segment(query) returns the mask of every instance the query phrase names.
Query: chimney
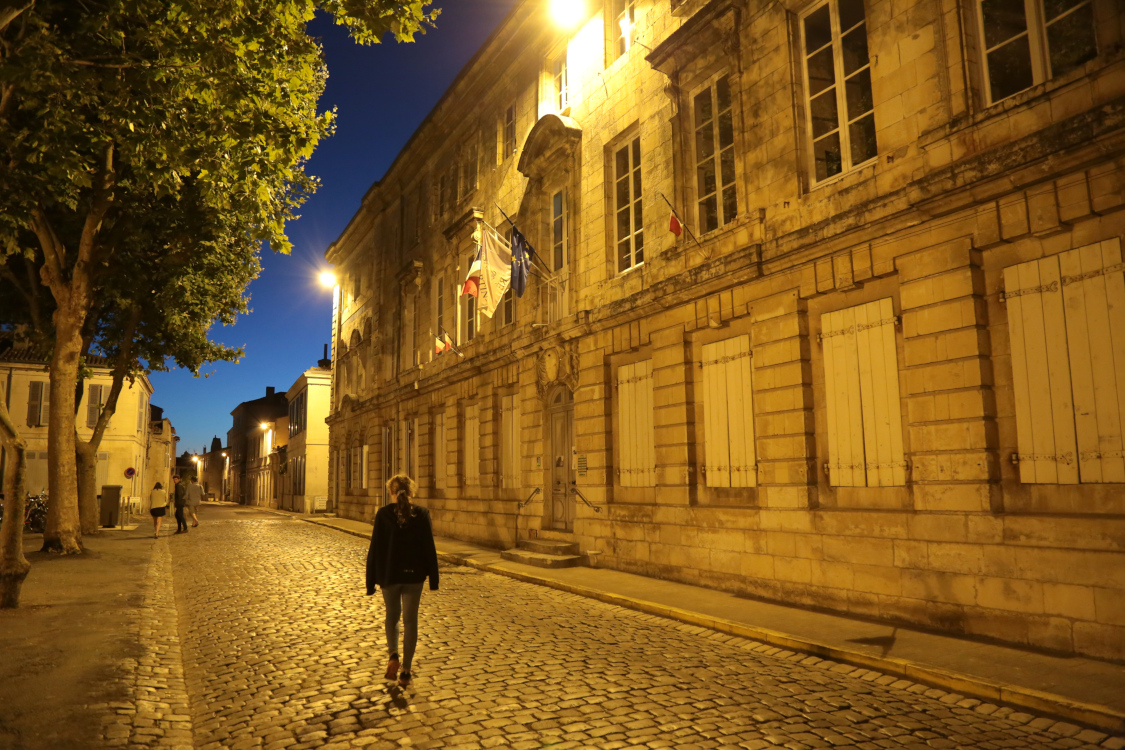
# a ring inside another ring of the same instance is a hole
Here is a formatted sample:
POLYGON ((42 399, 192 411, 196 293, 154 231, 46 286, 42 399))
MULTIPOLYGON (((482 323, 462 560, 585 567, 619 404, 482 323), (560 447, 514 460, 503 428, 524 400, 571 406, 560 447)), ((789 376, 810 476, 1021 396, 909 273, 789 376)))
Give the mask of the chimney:
POLYGON ((266 388, 266 398, 274 396, 275 392, 275 387, 270 386, 266 388))
POLYGON ((329 344, 325 344, 323 358, 318 361, 317 365, 322 369, 330 369, 332 364, 329 358, 328 348, 329 344))

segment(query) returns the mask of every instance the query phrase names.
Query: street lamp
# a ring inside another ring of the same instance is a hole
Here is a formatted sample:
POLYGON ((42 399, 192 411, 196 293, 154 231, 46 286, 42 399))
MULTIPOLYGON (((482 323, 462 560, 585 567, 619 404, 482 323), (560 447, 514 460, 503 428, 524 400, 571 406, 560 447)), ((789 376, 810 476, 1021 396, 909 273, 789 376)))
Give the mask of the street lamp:
POLYGON ((575 28, 584 18, 586 9, 584 0, 550 0, 550 12, 553 22, 561 28, 569 30, 575 28))
POLYGON ((323 287, 331 289, 338 283, 336 277, 331 271, 325 271, 320 273, 318 278, 320 283, 323 287))

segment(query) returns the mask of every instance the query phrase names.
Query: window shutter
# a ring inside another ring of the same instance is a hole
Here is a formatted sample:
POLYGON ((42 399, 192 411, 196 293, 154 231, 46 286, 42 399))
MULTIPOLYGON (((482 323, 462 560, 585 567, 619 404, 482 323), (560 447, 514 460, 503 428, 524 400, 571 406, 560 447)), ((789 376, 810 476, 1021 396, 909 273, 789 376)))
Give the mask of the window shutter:
POLYGON ((753 415, 749 336, 739 336, 703 346, 704 412, 704 429, 708 462, 706 468, 706 485, 716 487, 756 487, 757 472, 753 415))
POLYGON ((887 298, 855 307, 856 342, 863 426, 866 484, 870 486, 896 486, 905 484, 905 470, 894 314, 892 300, 887 298))
POLYGON ((849 308, 825 314, 822 318, 822 331, 830 466, 829 477, 831 486, 865 486, 865 465, 858 362, 854 336, 855 326, 855 309, 849 308))
POLYGON ((1063 253, 1059 256, 1062 296, 1065 307, 1066 333, 1071 371, 1080 482, 1125 482, 1125 446, 1122 439, 1122 428, 1125 423, 1125 284, 1119 239, 1110 240, 1063 253))
POLYGON ((1067 347, 1063 297, 1057 255, 1006 268, 1004 272, 1015 401, 1020 480, 1024 483, 1076 483, 1078 479, 1077 451, 1074 412, 1067 347))
POLYGON ((88 387, 87 404, 87 425, 90 429, 96 427, 101 411, 103 385, 91 385, 88 387))
POLYGON ((369 458, 369 447, 371 446, 364 444, 362 448, 361 474, 360 479, 360 486, 363 490, 367 488, 368 480, 369 458))
POLYGON ((519 397, 518 393, 502 396, 501 430, 502 481, 504 487, 517 487, 521 486, 520 467, 520 425, 519 397))
POLYGON ((434 415, 433 459, 434 465, 435 487, 442 488, 446 487, 447 471, 447 445, 445 429, 445 412, 439 412, 434 415))
POLYGON ((480 481, 479 470, 479 408, 477 404, 473 404, 466 407, 465 416, 464 464, 465 482, 470 485, 479 485, 480 481))
POLYGON ((27 427, 37 427, 40 423, 40 414, 43 403, 43 383, 39 381, 31 381, 29 384, 29 393, 27 417, 27 427))
POLYGON ((650 487, 655 485, 655 437, 654 433, 652 359, 618 367, 619 426, 621 433, 619 442, 620 456, 620 486, 650 487))

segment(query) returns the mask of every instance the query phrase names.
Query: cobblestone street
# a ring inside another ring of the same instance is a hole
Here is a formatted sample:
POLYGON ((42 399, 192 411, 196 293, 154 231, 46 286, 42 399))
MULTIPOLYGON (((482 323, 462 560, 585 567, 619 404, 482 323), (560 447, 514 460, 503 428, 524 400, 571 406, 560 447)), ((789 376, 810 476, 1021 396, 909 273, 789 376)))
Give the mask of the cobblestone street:
POLYGON ((160 540, 171 547, 180 636, 197 748, 343 748, 347 747, 516 748, 794 748, 1072 748, 1117 745, 1100 733, 988 705, 846 665, 834 664, 467 568, 443 566, 441 591, 424 593, 415 683, 404 692, 382 681, 385 662, 380 597, 365 597, 361 572, 367 544, 361 539, 287 518, 246 509, 208 508, 200 527, 183 536, 160 540))

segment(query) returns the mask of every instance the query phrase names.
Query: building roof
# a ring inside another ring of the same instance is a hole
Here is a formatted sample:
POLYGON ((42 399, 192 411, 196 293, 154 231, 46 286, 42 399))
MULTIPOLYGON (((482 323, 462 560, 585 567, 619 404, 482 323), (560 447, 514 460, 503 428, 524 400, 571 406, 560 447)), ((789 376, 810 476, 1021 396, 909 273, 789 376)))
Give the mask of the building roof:
MULTIPOLYGON (((0 338, 0 362, 24 363, 48 365, 50 360, 50 351, 45 347, 27 342, 17 342, 10 338, 0 338)), ((92 354, 85 357, 86 366, 109 368, 109 363, 107 357, 92 354)))

